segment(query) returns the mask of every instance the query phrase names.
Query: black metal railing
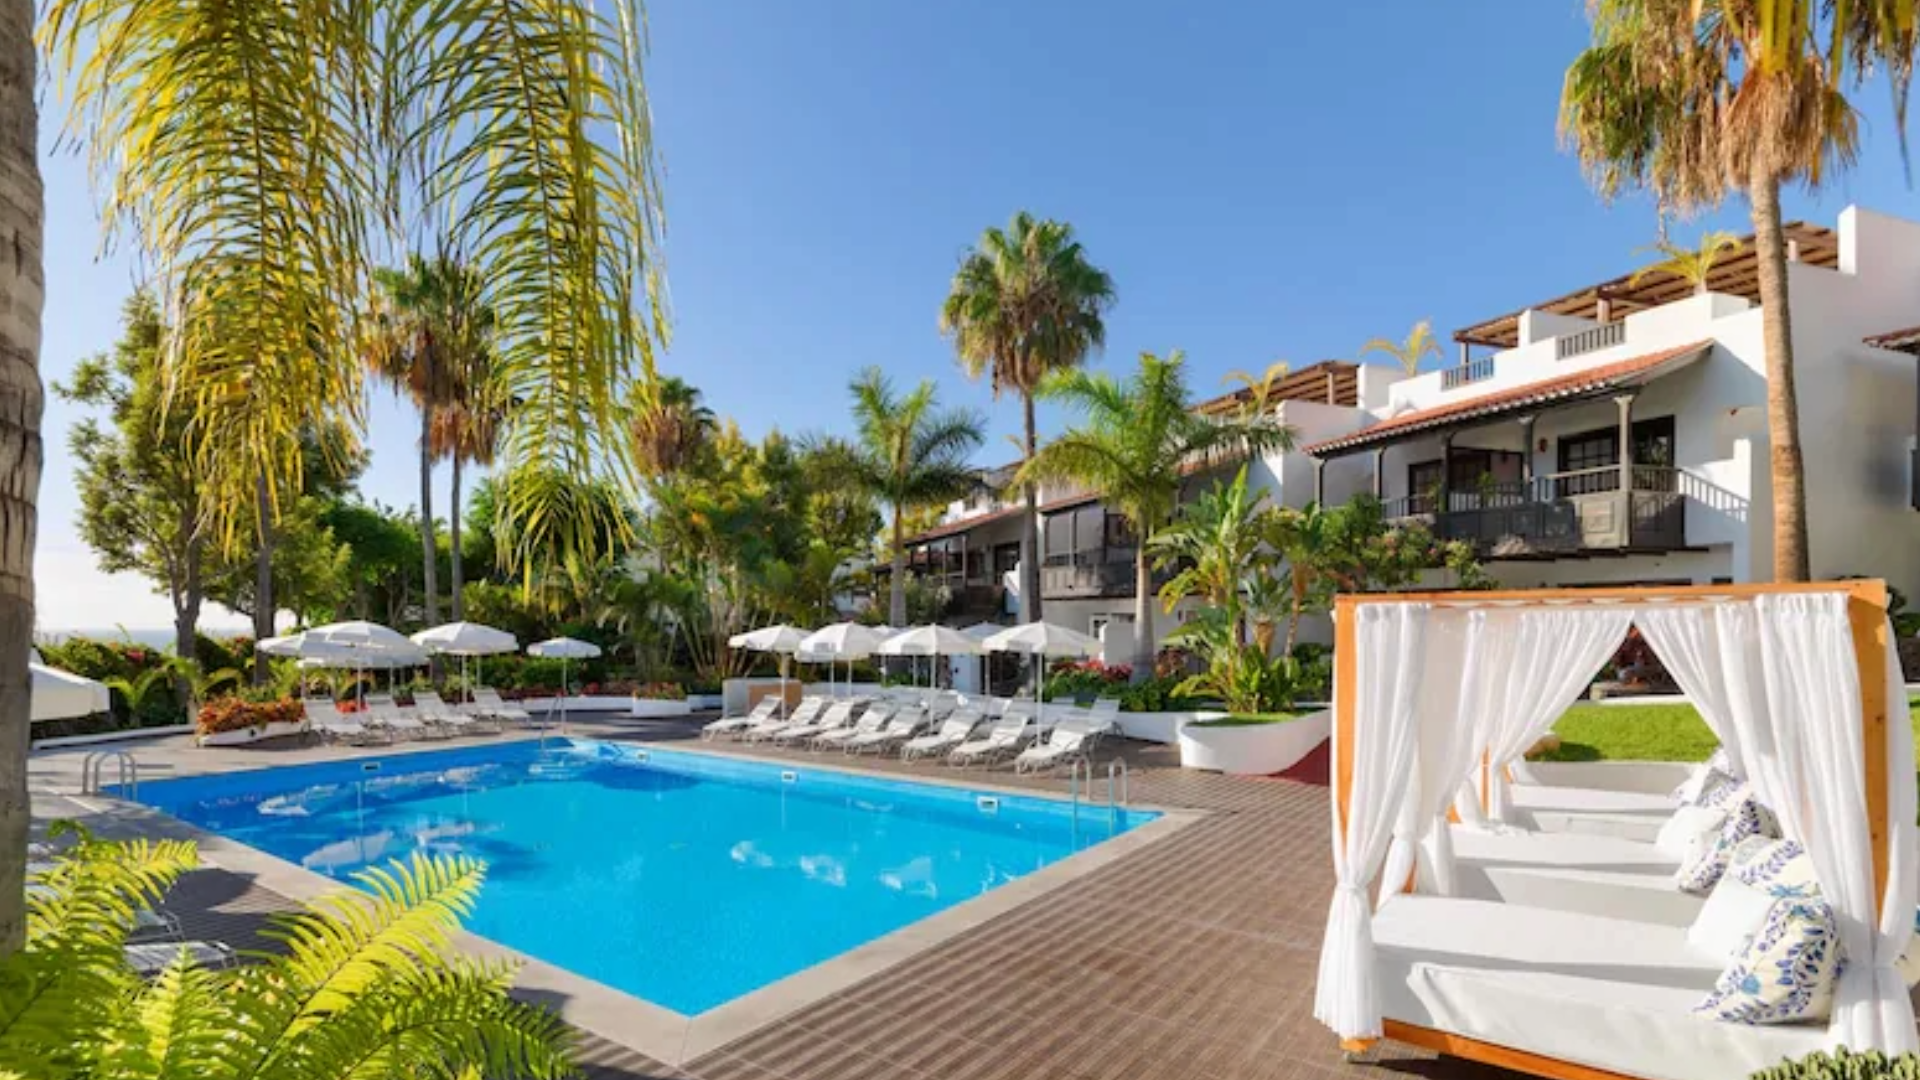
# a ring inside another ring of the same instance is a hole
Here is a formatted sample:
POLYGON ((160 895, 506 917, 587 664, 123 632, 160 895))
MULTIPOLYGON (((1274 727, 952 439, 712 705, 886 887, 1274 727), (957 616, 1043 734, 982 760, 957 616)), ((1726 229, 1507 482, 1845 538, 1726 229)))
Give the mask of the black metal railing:
POLYGON ((1471 541, 1487 555, 1508 556, 1610 548, 1674 549, 1685 546, 1685 505, 1690 490, 1711 488, 1680 470, 1662 466, 1633 466, 1626 472, 1616 465, 1539 476, 1525 481, 1486 481, 1457 487, 1444 493, 1432 491, 1382 501, 1388 520, 1419 520, 1429 525, 1442 539, 1471 541), (1627 490, 1621 491, 1623 476, 1627 476, 1627 490))

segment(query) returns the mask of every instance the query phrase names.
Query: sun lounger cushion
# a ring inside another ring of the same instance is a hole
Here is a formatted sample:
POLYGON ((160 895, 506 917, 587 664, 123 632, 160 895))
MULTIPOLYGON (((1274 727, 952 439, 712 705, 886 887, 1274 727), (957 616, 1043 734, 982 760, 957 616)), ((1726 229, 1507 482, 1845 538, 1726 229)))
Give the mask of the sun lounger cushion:
POLYGON ((1397 896, 1376 914, 1373 925, 1384 1015, 1388 1018, 1609 1071, 1686 1080, 1742 1080, 1754 1071, 1823 1048, 1828 1030, 1822 1025, 1751 1026, 1718 1022, 1694 1011, 1725 968, 1726 960, 1688 944, 1685 927, 1657 926, 1611 918, 1432 896, 1397 896))
POLYGON ((1494 832, 1456 824, 1451 831, 1458 895, 1519 905, 1606 916, 1684 928, 1696 919, 1704 899, 1677 891, 1673 879, 1678 860, 1649 843, 1568 833, 1494 832))
POLYGON ((1831 1008, 1839 959, 1838 934, 1832 910, 1825 901, 1817 898, 1782 898, 1772 902, 1760 928, 1719 978, 1713 992, 1699 1005, 1699 1012, 1720 1020, 1751 1025, 1793 1023, 1827 1019, 1831 1008))
POLYGON ((1675 812, 1676 804, 1669 796, 1639 792, 1540 784, 1514 784, 1509 789, 1510 804, 1515 810, 1531 812, 1544 811, 1607 812, 1645 813, 1663 818, 1675 812))

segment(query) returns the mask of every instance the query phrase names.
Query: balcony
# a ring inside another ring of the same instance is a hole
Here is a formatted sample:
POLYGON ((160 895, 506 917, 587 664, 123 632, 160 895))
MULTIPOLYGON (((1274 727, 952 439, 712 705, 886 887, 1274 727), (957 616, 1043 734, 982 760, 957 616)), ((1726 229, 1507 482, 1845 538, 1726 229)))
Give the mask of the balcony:
POLYGON ((1539 476, 1527 481, 1482 483, 1446 493, 1444 511, 1437 492, 1385 500, 1383 510, 1389 520, 1426 522, 1439 539, 1471 541, 1483 558, 1547 558, 1620 551, 1659 552, 1685 549, 1685 511, 1688 498, 1699 498, 1704 483, 1679 469, 1654 466, 1633 466, 1630 490, 1622 492, 1619 466, 1605 467, 1539 476))

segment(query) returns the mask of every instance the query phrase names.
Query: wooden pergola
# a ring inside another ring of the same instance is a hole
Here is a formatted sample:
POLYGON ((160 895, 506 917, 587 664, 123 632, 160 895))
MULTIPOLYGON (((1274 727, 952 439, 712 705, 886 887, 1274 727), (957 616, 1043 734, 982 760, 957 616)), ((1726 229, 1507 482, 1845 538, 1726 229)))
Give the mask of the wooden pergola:
MULTIPOLYGON (((1582 318, 1601 324, 1614 321, 1630 312, 1648 309, 1685 298, 1695 288, 1682 278, 1668 271, 1651 271, 1635 281, 1635 274, 1624 275, 1523 309, 1582 318)), ((1740 296, 1758 304, 1758 261, 1751 234, 1740 241, 1741 247, 1713 264, 1706 283, 1707 291, 1740 296)), ((1795 221, 1782 227, 1788 244, 1789 260, 1824 267, 1837 267, 1839 259, 1838 235, 1833 229, 1795 221)), ((1463 346, 1478 345, 1501 348, 1518 346, 1520 310, 1455 331, 1454 340, 1463 346)))

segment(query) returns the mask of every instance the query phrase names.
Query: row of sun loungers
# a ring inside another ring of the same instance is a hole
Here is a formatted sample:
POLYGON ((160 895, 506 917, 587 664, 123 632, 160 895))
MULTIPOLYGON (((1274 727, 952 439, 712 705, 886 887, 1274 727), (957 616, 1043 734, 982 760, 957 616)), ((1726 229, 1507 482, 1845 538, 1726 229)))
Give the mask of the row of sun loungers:
POLYGON ((846 753, 896 753, 904 760, 941 760, 958 767, 1013 763, 1016 773, 1043 772, 1088 759, 1101 738, 1113 730, 1119 703, 1105 700, 1088 709, 1058 705, 1047 710, 1045 727, 1031 702, 1011 701, 998 717, 989 718, 980 705, 961 702, 957 695, 912 693, 878 699, 809 697, 784 716, 776 699, 765 699, 746 716, 723 718, 705 726, 701 737, 823 750, 839 749, 846 753))
POLYGON ((311 730, 327 741, 356 745, 386 745, 402 740, 443 740, 459 735, 498 734, 508 722, 527 723, 532 715, 501 700, 493 689, 474 690, 472 704, 457 707, 448 703, 435 691, 416 691, 412 707, 399 707, 390 694, 367 695, 364 712, 343 715, 330 698, 308 699, 303 703, 311 730))

